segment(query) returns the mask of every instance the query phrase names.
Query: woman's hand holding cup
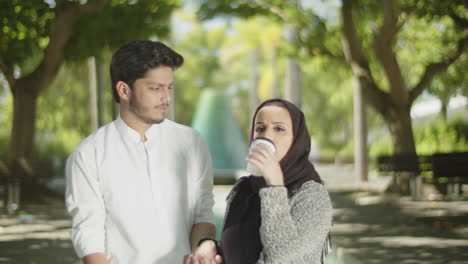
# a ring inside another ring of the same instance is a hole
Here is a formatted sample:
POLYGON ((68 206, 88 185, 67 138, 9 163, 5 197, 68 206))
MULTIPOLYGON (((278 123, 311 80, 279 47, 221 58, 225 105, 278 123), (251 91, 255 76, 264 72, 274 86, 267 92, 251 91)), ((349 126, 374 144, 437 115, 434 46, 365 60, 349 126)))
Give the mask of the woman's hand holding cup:
MULTIPOLYGON (((250 153, 247 159, 247 163, 248 162, 256 167, 261 171, 266 182, 270 186, 284 186, 284 179, 282 171, 279 163, 274 156, 274 152, 271 147, 267 145, 268 143, 261 142, 252 147, 250 153)), ((274 150, 274 144, 273 147, 274 150)), ((249 171, 249 165, 248 168, 249 171)))

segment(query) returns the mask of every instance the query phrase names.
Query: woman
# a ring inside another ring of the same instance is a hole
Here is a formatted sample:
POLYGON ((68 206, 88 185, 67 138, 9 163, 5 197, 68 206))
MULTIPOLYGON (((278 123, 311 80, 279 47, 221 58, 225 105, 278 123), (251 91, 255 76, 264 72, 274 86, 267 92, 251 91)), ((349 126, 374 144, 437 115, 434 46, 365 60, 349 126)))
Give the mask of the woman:
MULTIPOLYGON (((241 178, 235 185, 228 197, 225 221, 221 238, 221 246, 224 264, 278 263, 313 264, 323 263, 323 258, 330 248, 329 232, 331 227, 332 217, 332 208, 330 198, 318 174, 308 159, 310 148, 310 139, 305 122, 303 113, 292 103, 281 99, 271 99, 263 103, 258 107, 253 119, 250 137, 251 141, 259 137, 265 137, 273 141, 276 147, 276 153, 264 144, 259 144, 248 157, 247 161, 256 166, 262 171, 263 177, 250 176, 241 178)), ((204 242, 200 246, 211 245, 213 249, 215 244, 211 241, 204 242)), ((216 263, 212 261, 200 263, 216 263)))

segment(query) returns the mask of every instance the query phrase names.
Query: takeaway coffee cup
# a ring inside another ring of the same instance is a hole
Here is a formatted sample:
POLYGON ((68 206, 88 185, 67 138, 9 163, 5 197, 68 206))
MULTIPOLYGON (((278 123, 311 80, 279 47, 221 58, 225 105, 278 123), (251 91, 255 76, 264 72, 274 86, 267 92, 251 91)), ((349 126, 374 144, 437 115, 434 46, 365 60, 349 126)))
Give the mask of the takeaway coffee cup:
MULTIPOLYGON (((276 150, 276 148, 274 144, 270 139, 263 137, 259 137, 254 140, 251 143, 249 151, 249 155, 253 154, 252 153, 252 150, 260 144, 264 144, 268 146, 273 152, 273 154, 276 150)), ((247 162, 247 167, 246 169, 249 174, 256 176, 263 176, 263 174, 261 170, 256 166, 247 162)))

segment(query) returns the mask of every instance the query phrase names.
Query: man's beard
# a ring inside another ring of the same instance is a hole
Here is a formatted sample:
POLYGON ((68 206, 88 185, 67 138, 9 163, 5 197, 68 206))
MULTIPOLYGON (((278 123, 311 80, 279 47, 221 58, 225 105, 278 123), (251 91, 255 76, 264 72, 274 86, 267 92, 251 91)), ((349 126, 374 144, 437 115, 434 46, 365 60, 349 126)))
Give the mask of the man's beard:
POLYGON ((134 114, 137 118, 148 124, 158 124, 164 121, 164 116, 160 119, 153 119, 143 116, 143 113, 148 112, 148 107, 143 106, 139 104, 136 98, 137 97, 132 96, 130 99, 129 104, 129 111, 134 114))

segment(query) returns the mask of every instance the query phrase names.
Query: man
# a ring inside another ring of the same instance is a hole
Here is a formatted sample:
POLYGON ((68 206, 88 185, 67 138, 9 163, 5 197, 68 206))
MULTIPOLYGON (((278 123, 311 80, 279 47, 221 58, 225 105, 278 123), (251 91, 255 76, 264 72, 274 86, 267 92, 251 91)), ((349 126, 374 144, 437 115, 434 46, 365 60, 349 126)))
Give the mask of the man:
POLYGON ((190 256, 190 261, 204 263, 220 263, 219 255, 216 259, 210 245, 213 241, 203 238, 215 236, 216 230, 213 219, 212 164, 207 147, 200 135, 190 128, 165 119, 165 115, 171 100, 171 90, 174 84, 173 72, 183 64, 183 57, 162 43, 151 41, 133 41, 119 48, 112 57, 110 69, 114 100, 120 104, 120 115, 116 120, 100 128, 82 142, 71 155, 67 162, 66 176, 67 180, 66 201, 67 208, 72 217, 71 237, 77 253, 85 264, 97 263, 142 264, 157 263, 165 264, 182 263, 185 255, 190 256), (200 240, 204 241, 197 249, 200 240))

